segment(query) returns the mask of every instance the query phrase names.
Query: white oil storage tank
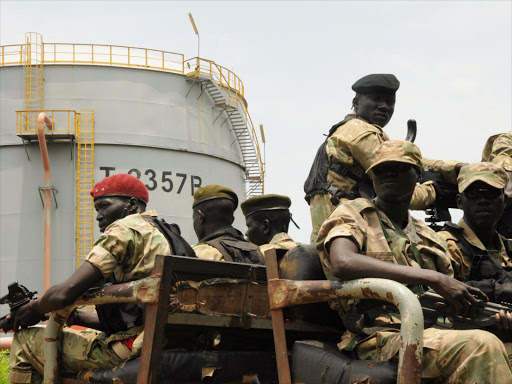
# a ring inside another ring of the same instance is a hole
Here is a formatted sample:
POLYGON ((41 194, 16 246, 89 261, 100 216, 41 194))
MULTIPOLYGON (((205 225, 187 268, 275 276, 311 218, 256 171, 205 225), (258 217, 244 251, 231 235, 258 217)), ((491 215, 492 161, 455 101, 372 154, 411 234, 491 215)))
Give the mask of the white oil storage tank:
MULTIPOLYGON (((5 293, 7 285, 15 279, 41 292, 43 285, 43 251, 44 247, 43 198, 47 193, 50 197, 48 216, 51 234, 51 284, 61 281, 71 274, 86 254, 99 234, 89 190, 93 184, 108 175, 126 173, 139 177, 150 190, 149 208, 155 209, 165 220, 179 225, 185 238, 193 244, 197 241, 192 225, 192 195, 197 188, 209 184, 221 184, 232 187, 242 200, 249 196, 263 193, 264 173, 256 132, 248 112, 242 82, 234 73, 210 60, 195 58, 187 60, 180 54, 149 49, 103 45, 45 43, 38 33, 27 33, 24 44, 1 46, 0 82, 0 292, 5 293), (53 127, 44 131, 50 161, 51 181, 46 185, 36 125, 38 114, 43 111, 51 119, 53 127)), ((235 226, 243 230, 245 225, 239 209, 236 214, 235 226)))

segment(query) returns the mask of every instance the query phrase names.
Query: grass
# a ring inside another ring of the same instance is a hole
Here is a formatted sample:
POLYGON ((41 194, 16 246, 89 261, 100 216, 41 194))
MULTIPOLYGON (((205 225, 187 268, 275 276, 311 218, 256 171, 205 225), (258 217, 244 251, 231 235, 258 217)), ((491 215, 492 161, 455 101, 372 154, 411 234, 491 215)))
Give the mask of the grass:
POLYGON ((9 355, 8 351, 4 351, 0 350, 0 384, 8 384, 7 376, 8 376, 9 355))

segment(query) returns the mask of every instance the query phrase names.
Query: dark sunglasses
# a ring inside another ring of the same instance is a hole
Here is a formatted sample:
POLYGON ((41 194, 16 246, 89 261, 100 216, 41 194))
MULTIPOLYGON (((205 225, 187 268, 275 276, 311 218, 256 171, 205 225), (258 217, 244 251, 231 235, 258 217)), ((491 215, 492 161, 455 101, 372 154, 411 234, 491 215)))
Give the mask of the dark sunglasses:
POLYGON ((376 174, 381 174, 389 172, 403 173, 408 171, 411 167, 414 167, 412 165, 408 163, 396 162, 386 162, 388 163, 383 163, 378 165, 374 168, 373 169, 373 173, 376 174))
POLYGON ((498 198, 503 194, 503 190, 491 187, 487 188, 470 188, 464 191, 463 194, 469 199, 474 200, 480 198, 485 198, 489 200, 492 200, 498 198))

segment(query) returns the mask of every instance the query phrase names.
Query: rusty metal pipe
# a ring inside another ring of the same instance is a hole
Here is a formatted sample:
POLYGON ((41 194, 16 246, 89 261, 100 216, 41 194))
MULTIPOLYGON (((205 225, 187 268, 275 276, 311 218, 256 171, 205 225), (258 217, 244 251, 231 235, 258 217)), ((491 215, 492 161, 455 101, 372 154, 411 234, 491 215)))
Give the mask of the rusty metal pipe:
POLYGON ((51 119, 42 111, 38 116, 37 121, 37 133, 44 170, 44 181, 45 185, 44 194, 43 212, 44 234, 44 267, 43 288, 46 293, 50 285, 50 273, 51 241, 51 228, 50 217, 51 195, 50 187, 51 173, 50 164, 44 131, 45 126, 52 130, 53 126, 51 119))
POLYGON ((396 384, 419 384, 421 380, 421 367, 423 348, 423 331, 424 325, 422 308, 416 296, 405 286, 392 280, 372 278, 368 278, 343 282, 330 280, 320 281, 296 281, 281 279, 269 279, 270 308, 274 310, 296 305, 343 299, 374 299, 386 301, 394 304, 400 312, 401 318, 401 346, 399 352, 398 379, 396 384))
POLYGON ((0 338, 0 350, 10 350, 11 348, 13 338, 11 337, 6 337, 4 338, 0 338))
POLYGON ((44 375, 43 384, 59 384, 59 368, 58 363, 59 351, 61 344, 60 335, 63 324, 60 320, 63 318, 57 314, 52 314, 45 329, 44 338, 44 375))

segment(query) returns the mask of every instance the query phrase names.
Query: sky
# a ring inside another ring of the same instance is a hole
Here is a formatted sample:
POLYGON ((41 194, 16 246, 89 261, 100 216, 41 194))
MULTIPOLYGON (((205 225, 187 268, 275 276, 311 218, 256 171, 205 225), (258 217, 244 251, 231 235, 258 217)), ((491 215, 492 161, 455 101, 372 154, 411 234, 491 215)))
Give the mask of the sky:
POLYGON ((426 158, 479 162, 486 139, 493 134, 510 130, 512 125, 512 1, 338 1, 207 2, 67 1, 1 1, 0 6, 0 45, 22 43, 26 31, 42 33, 45 42, 97 43, 151 48, 183 53, 186 58, 197 56, 197 40, 186 13, 192 12, 200 34, 200 55, 233 70, 243 80, 250 113, 254 124, 264 124, 266 137, 266 165, 265 192, 289 195, 292 200, 291 212, 302 229, 290 228, 290 234, 298 241, 308 242, 311 229, 309 207, 304 200, 303 185, 318 147, 331 126, 343 119, 350 109, 353 95, 351 84, 368 73, 394 73, 401 82, 393 118, 385 130, 392 139, 405 139, 407 119, 417 119, 418 133, 416 141, 426 158))

